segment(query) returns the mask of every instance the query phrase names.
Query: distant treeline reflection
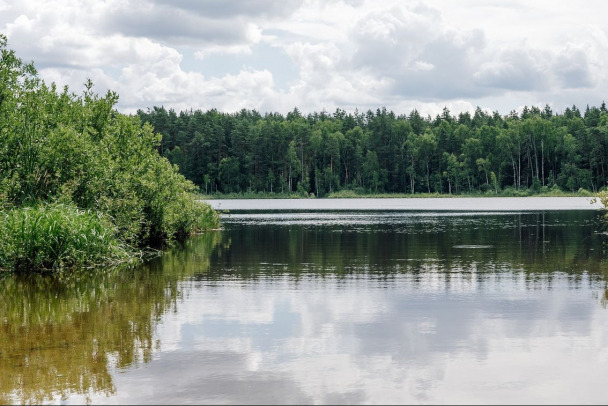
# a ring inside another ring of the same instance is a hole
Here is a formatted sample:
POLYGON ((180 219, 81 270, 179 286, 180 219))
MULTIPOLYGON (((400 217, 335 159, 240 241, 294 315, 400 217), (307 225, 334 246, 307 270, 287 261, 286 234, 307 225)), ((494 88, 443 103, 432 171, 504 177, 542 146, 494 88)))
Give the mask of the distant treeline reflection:
POLYGON ((4 275, 0 280, 0 316, 0 403, 44 403, 75 395, 102 393, 111 396, 116 390, 112 378, 113 368, 124 369, 149 362, 154 352, 164 344, 155 337, 155 329, 165 313, 178 310, 179 304, 202 280, 217 286, 236 280, 247 280, 250 287, 280 279, 295 284, 332 278, 340 284, 360 280, 386 288, 397 278, 406 278, 415 289, 463 291, 495 286, 503 281, 512 281, 528 289, 552 289, 554 282, 566 283, 571 289, 588 288, 598 293, 596 299, 604 307, 608 302, 608 291, 603 291, 607 279, 604 238, 598 225, 599 214, 592 212, 543 213, 496 215, 462 218, 424 216, 364 225, 332 223, 288 225, 270 221, 253 227, 227 218, 224 231, 208 233, 193 238, 143 267, 51 275, 4 275))
POLYGON ((430 269, 451 273, 474 270, 484 273, 500 270, 522 270, 533 279, 536 275, 563 272, 575 275, 584 273, 604 275, 608 251, 602 233, 604 218, 598 213, 573 211, 502 215, 486 215, 467 219, 432 217, 412 218, 391 224, 351 225, 329 224, 312 227, 308 225, 279 226, 273 222, 265 225, 262 221, 254 227, 230 223, 230 218, 226 219, 228 231, 224 238, 231 249, 214 251, 207 277, 223 277, 228 270, 230 276, 245 278, 278 273, 324 275, 345 275, 362 272, 384 275, 406 272, 423 272, 430 269))

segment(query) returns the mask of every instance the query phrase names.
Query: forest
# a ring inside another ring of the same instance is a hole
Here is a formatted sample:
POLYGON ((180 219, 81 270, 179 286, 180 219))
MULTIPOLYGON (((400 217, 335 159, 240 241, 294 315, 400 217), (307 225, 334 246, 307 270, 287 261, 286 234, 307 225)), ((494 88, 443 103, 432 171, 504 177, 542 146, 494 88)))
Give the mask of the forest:
POLYGON ((453 116, 446 107, 437 117, 424 117, 415 110, 406 115, 399 115, 384 108, 362 113, 338 109, 332 114, 323 111, 304 115, 296 107, 286 115, 245 110, 234 113, 194 110, 177 112, 159 107, 136 112, 142 121, 150 123, 163 137, 158 150, 204 193, 296 193, 300 195, 321 197, 338 192, 351 191, 357 194, 383 193, 498 194, 565 192, 598 192, 606 188, 608 165, 608 113, 604 102, 600 107, 586 107, 582 112, 574 105, 557 114, 549 107, 524 107, 521 113, 513 112, 505 116, 477 108, 473 114, 466 112, 453 116))

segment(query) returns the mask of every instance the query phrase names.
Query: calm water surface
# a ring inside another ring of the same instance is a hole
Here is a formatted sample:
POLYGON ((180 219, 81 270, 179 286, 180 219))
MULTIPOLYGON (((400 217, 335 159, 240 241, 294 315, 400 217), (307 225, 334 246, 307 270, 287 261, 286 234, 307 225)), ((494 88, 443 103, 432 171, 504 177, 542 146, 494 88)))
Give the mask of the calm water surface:
POLYGON ((199 236, 145 266, 135 269, 100 270, 53 278, 5 276, 0 279, 0 403, 230 403, 368 404, 383 403, 607 403, 606 378, 608 374, 608 331, 606 238, 598 210, 507 210, 492 212, 480 208, 463 212, 357 210, 237 211, 224 215, 224 230, 199 236))

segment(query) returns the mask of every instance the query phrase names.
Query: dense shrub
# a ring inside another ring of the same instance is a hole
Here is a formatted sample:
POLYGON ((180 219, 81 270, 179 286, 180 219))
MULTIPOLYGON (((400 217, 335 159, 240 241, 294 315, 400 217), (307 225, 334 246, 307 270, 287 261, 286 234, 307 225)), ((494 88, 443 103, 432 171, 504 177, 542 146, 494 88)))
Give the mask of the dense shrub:
POLYGON ((50 268, 102 262, 104 254, 111 260, 123 257, 124 252, 133 252, 152 243, 171 241, 205 229, 219 227, 219 217, 209 206, 194 200, 191 193, 198 189, 180 174, 177 169, 157 153, 161 138, 150 125, 141 123, 138 117, 120 114, 113 108, 119 97, 111 91, 102 97, 93 92, 91 82, 86 83, 82 97, 71 93, 65 88, 60 93, 54 85, 48 86, 39 78, 33 65, 23 63, 12 50, 6 49, 6 38, 0 36, 0 205, 2 211, 4 243, 11 253, 2 253, 0 267, 25 268, 50 268), (80 252, 86 248, 74 236, 81 234, 89 238, 85 227, 96 233, 103 229, 104 239, 91 241, 90 258, 80 252), (39 223, 47 220, 53 224, 54 219, 62 219, 63 225, 50 231, 37 228, 39 223), (54 232, 61 232, 61 244, 76 244, 73 253, 68 246, 55 247, 54 232), (119 246, 130 247, 117 255, 114 248, 119 246), (105 250, 94 244, 108 244, 105 250), (47 243, 49 249, 41 249, 47 243))

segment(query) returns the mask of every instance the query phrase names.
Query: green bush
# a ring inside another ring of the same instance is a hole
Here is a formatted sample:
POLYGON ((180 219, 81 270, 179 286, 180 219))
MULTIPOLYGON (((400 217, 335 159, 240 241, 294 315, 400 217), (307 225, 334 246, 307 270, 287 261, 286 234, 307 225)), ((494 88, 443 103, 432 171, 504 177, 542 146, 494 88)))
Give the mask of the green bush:
POLYGON ((580 196, 586 197, 590 197, 594 196, 594 194, 587 190, 583 188, 579 188, 577 194, 580 196))
POLYGON ((353 198, 364 197, 364 194, 360 194, 352 190, 346 189, 335 192, 332 192, 327 195, 328 198, 353 198))
POLYGON ((117 230, 109 220, 99 213, 91 210, 82 210, 72 206, 61 204, 51 204, 34 207, 21 207, 2 212, 0 220, 0 233, 3 237, 0 241, 0 268, 22 271, 27 270, 53 270, 78 266, 87 266, 126 261, 132 254, 126 245, 121 243, 116 236, 117 230))
POLYGON ((25 64, 11 51, 6 49, 6 38, 0 35, 0 214, 2 218, 2 267, 42 269, 50 269, 105 262, 124 258, 126 253, 134 254, 149 245, 170 241, 207 229, 219 227, 219 217, 209 206, 195 201, 192 194, 197 187, 178 172, 178 168, 158 154, 161 137, 149 124, 142 125, 138 117, 121 114, 113 109, 119 97, 111 91, 102 97, 95 94, 89 80, 81 97, 71 93, 66 88, 59 93, 54 85, 48 86, 39 78, 33 64, 25 64))

